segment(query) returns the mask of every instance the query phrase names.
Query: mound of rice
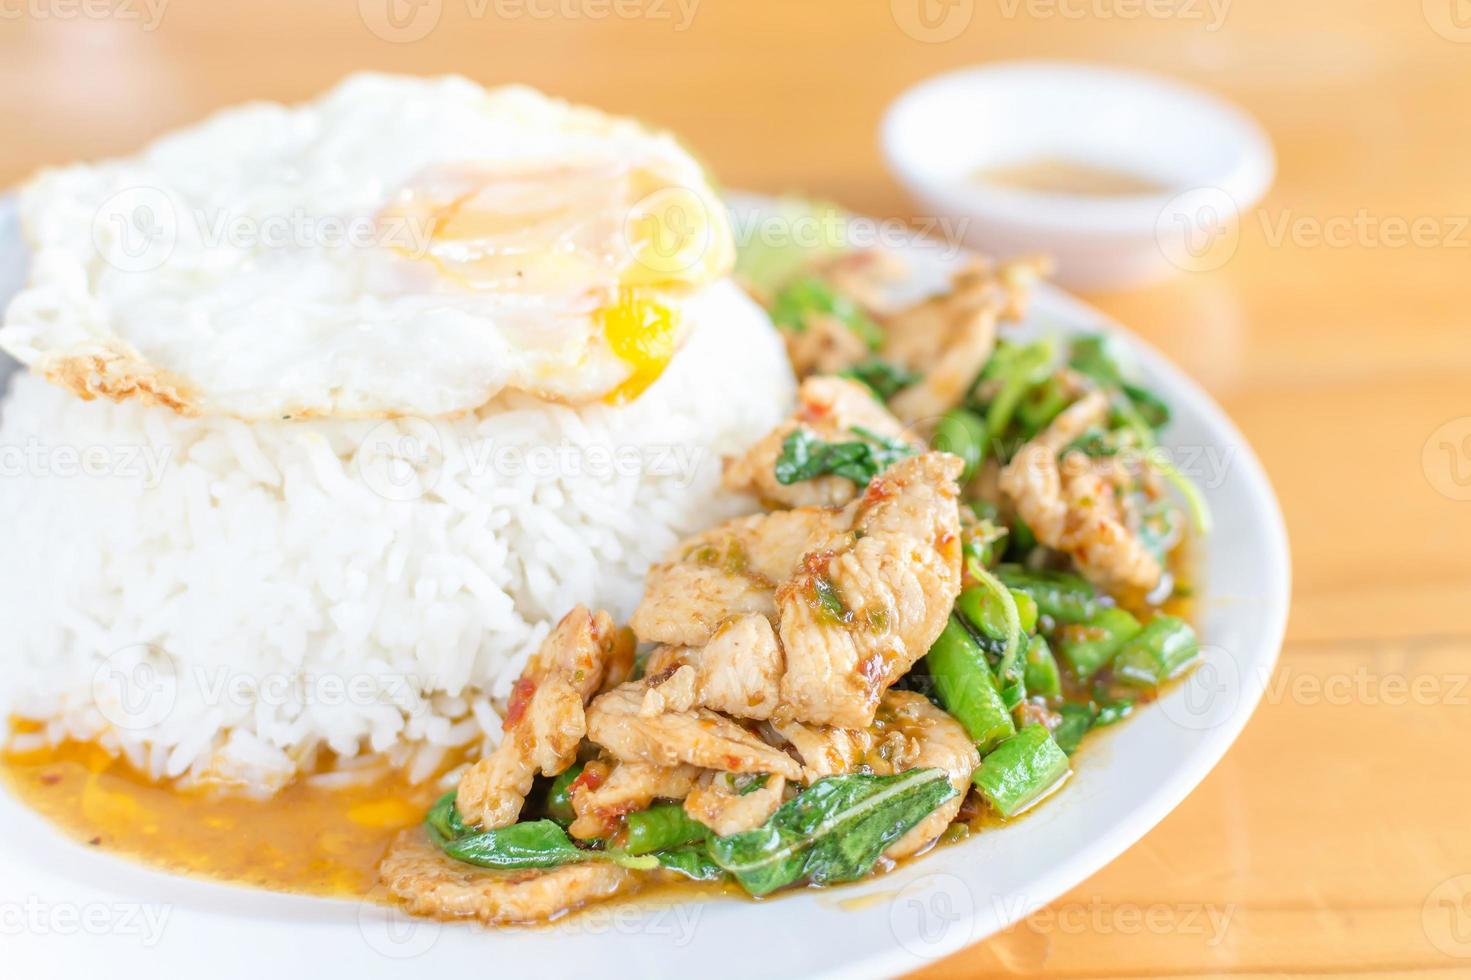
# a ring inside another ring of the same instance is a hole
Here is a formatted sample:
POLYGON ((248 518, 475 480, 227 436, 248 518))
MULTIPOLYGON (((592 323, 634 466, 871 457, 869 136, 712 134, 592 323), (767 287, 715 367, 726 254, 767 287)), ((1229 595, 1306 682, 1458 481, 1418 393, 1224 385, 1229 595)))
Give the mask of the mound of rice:
POLYGON ((33 376, 14 377, 0 422, 0 620, 5 626, 0 695, 13 712, 42 724, 20 742, 94 739, 157 778, 226 782, 266 793, 316 765, 322 748, 347 759, 388 756, 419 779, 437 769, 449 749, 500 734, 495 706, 551 624, 577 602, 628 616, 641 593, 643 573, 681 537, 755 505, 719 488, 721 462, 773 426, 790 407, 795 387, 780 342, 763 313, 727 282, 714 287, 724 310, 704 322, 659 381, 631 405, 570 408, 508 393, 472 415, 450 420, 245 422, 224 418, 184 418, 162 408, 81 400, 33 376))

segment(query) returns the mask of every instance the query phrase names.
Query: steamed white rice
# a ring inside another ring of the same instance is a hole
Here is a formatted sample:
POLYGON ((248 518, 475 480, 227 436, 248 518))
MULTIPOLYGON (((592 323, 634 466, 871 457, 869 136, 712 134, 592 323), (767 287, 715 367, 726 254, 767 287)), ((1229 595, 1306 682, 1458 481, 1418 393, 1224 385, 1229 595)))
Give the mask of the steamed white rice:
POLYGON ((222 418, 184 418, 162 408, 81 400, 32 376, 15 377, 0 420, 0 618, 4 626, 0 705, 45 726, 30 742, 94 739, 156 777, 225 781, 268 792, 312 765, 323 748, 347 760, 390 756, 421 778, 435 770, 449 749, 500 734, 495 706, 552 623, 579 601, 627 618, 641 593, 643 573, 681 537, 753 505, 718 488, 722 457, 739 451, 781 419, 795 388, 779 340, 761 312, 726 283, 728 316, 704 323, 659 381, 631 405, 570 408, 507 394, 471 416, 450 420, 246 422, 222 418))

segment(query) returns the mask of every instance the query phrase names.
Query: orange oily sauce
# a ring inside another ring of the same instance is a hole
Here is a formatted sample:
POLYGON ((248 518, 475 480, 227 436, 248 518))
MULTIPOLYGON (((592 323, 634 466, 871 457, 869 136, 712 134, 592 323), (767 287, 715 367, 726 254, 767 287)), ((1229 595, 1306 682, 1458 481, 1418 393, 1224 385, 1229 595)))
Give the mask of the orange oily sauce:
POLYGON ((92 846, 169 872, 299 894, 360 898, 376 886, 378 865, 391 840, 404 828, 418 824, 438 793, 432 784, 411 785, 397 770, 362 785, 330 789, 299 778, 268 800, 152 782, 126 762, 91 744, 70 742, 51 748, 21 753, 7 749, 0 757, 0 772, 9 791, 67 835, 92 846))

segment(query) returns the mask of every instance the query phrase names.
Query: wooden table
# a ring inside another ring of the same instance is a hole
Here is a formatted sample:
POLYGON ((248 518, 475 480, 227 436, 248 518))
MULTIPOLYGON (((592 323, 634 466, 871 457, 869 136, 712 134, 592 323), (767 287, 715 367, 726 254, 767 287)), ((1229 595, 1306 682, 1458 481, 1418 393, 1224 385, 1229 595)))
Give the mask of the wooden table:
POLYGON ((1470 874, 1471 606, 1471 145, 1471 21, 1465 0, 1235 0, 1172 0, 927 0, 942 17, 918 28, 916 1, 685 0, 686 24, 675 0, 422 0, 438 24, 383 18, 383 0, 213 2, 173 0, 154 24, 142 0, 100 18, 64 18, 71 0, 0 2, 0 184, 17 180, 38 164, 129 150, 151 135, 243 98, 305 98, 356 66, 418 72, 459 71, 489 83, 516 80, 666 124, 686 135, 729 185, 765 190, 812 188, 865 212, 906 215, 910 206, 881 165, 874 132, 884 104, 908 83, 956 65, 1018 55, 1077 58, 1140 66, 1196 81, 1241 102, 1270 129, 1280 154, 1280 178, 1259 211, 1245 217, 1238 252, 1224 267, 1142 291, 1088 297, 1163 348, 1218 396, 1261 454, 1284 504, 1295 555, 1294 608, 1280 670, 1245 735, 1203 786, 1136 847, 1038 917, 927 969, 934 975, 998 972, 1082 976, 1315 973, 1471 973, 1471 901, 1453 901, 1470 874), (1401 242, 1393 223, 1419 221, 1420 244, 1401 242), (595 16, 631 5, 646 17, 595 16))

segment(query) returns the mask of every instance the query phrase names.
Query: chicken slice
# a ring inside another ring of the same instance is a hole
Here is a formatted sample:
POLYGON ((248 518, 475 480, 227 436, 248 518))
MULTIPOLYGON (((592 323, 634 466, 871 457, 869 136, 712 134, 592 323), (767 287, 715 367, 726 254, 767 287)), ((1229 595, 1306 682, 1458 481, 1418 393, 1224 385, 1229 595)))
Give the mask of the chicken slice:
POLYGON ((647 808, 654 799, 680 800, 690 793, 701 771, 691 765, 658 766, 635 762, 617 763, 603 776, 607 763, 594 762, 585 767, 583 777, 573 783, 570 793, 572 806, 577 816, 569 828, 571 835, 580 839, 607 838, 616 828, 617 822, 626 814, 647 808))
POLYGON ((1108 461, 1096 461, 1077 451, 1060 454, 1068 444, 1107 417, 1108 405, 1106 394, 1095 390, 1063 411, 1047 428, 1019 451, 1001 472, 999 487, 1042 544, 1070 555, 1084 576, 1110 592, 1134 589, 1146 592, 1157 584, 1163 572, 1158 560, 1129 528, 1119 492, 1117 467, 1108 461))
POLYGON ((849 503, 863 488, 845 477, 826 475, 785 485, 777 480, 775 469, 786 439, 795 431, 804 430, 823 442, 850 442, 862 438, 853 430, 863 429, 876 435, 915 445, 913 436, 862 384, 837 377, 812 377, 803 382, 798 392, 798 407, 794 415, 758 441, 745 455, 729 462, 724 473, 725 485, 732 490, 754 494, 771 504, 792 507, 837 507, 849 503))
POLYGON ((954 820, 968 791, 971 777, 980 761, 979 753, 962 726, 921 694, 893 689, 884 693, 871 725, 859 730, 785 722, 772 725, 798 753, 804 762, 804 778, 808 781, 860 770, 885 776, 918 768, 936 768, 944 770, 957 795, 942 805, 886 851, 886 857, 897 858, 914 852, 932 841, 954 820))
POLYGON ((685 711, 702 706, 737 717, 764 719, 771 717, 777 706, 785 659, 770 620, 758 613, 727 621, 703 648, 667 648, 652 657, 641 713, 647 716, 672 711, 685 711))
POLYGON ((631 890, 642 882, 638 874, 607 861, 591 861, 548 869, 507 871, 481 868, 450 859, 429 841, 422 827, 405 830, 392 844, 380 865, 379 876, 391 893, 401 899, 410 913, 444 918, 477 919, 486 924, 513 924, 545 921, 589 903, 601 901, 631 890))
POLYGON ((706 773, 685 799, 684 809, 689 816, 708 827, 718 836, 727 836, 760 827, 771 817, 782 803, 786 782, 781 776, 768 776, 759 784, 749 782, 740 786, 731 773, 706 773))
POLYGON ((941 632, 962 584, 957 481, 964 465, 956 456, 931 452, 900 461, 874 480, 854 507, 851 531, 832 535, 824 546, 808 554, 799 573, 782 585, 777 594, 779 634, 787 658, 780 696, 794 720, 862 729, 871 723, 880 695, 923 655, 941 632))
POLYGON ((819 779, 854 771, 863 761, 873 744, 873 733, 866 729, 851 729, 807 724, 789 720, 772 722, 773 729, 793 747, 803 764, 803 780, 809 784, 819 779))
POLYGON ((1030 258, 995 267, 987 260, 974 259, 955 274, 949 290, 884 318, 886 340, 882 353, 883 358, 921 374, 921 381, 895 394, 889 406, 900 419, 910 424, 937 417, 962 402, 995 347, 998 320, 1021 317, 1032 285, 1042 276, 1046 265, 1030 258))
POLYGON ((705 708, 648 717, 639 714, 645 690, 641 684, 628 684, 595 698, 587 711, 588 736, 620 761, 642 762, 660 766, 686 764, 722 771, 776 774, 796 780, 802 771, 795 759, 766 743, 736 722, 705 708))
POLYGON ((828 314, 808 315, 801 330, 783 330, 789 360, 796 375, 801 379, 816 374, 836 374, 862 362, 873 355, 867 342, 838 317, 828 314))
POLYGON ((504 738, 491 754, 473 764, 462 777, 457 792, 457 805, 466 823, 489 829, 515 823, 537 772, 552 776, 571 766, 586 729, 584 705, 601 687, 608 663, 622 661, 629 638, 620 635, 608 613, 592 613, 579 605, 554 628, 515 684, 503 726, 504 738))
POLYGON ((994 349, 997 335, 998 306, 983 306, 962 313, 958 321, 950 326, 947 340, 940 354, 928 363, 920 381, 898 392, 890 401, 890 408, 899 419, 910 424, 934 420, 963 401, 994 349))
POLYGON ((682 647, 703 646, 727 621, 754 613, 775 618, 774 586, 794 572, 811 538, 829 532, 837 519, 827 511, 809 508, 733 519, 683 541, 676 549, 674 557, 653 567, 647 576, 644 596, 630 621, 639 640, 682 647))

